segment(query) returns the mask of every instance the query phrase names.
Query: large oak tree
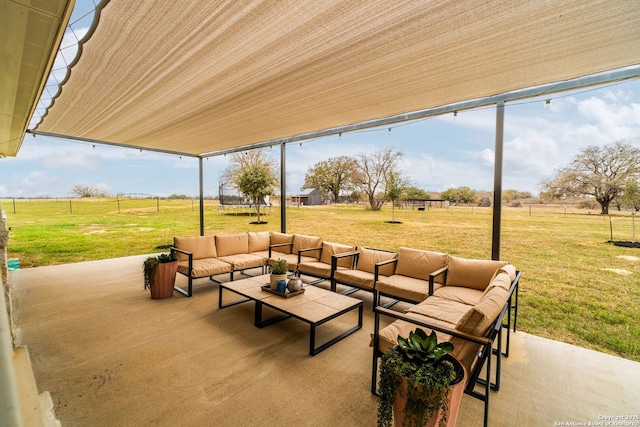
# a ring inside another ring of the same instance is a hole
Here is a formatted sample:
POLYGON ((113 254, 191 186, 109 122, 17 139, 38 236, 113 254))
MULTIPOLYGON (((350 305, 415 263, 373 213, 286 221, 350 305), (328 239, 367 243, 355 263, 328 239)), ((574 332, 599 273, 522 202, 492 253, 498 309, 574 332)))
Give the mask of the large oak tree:
POLYGON ((601 214, 608 214, 610 205, 613 200, 623 194, 625 185, 631 176, 639 170, 640 162, 640 149, 618 142, 604 146, 589 146, 579 153, 568 166, 558 169, 552 179, 542 182, 543 189, 554 198, 583 196, 588 195, 592 196, 601 205, 601 214))
POLYGON ((305 181, 303 189, 316 189, 323 195, 331 192, 334 202, 339 203, 339 195, 341 191, 350 190, 352 185, 354 171, 356 164, 353 158, 346 156, 340 156, 321 161, 309 168, 305 176, 305 181))

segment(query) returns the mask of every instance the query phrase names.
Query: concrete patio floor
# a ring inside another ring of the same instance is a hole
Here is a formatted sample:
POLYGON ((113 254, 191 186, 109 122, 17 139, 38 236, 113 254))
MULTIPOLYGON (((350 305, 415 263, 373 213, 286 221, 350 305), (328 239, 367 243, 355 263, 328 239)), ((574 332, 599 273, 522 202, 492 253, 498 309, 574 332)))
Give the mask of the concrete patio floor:
MULTIPOLYGON (((370 393, 371 349, 368 342, 373 328, 370 293, 360 292, 352 295, 365 301, 364 328, 312 358, 308 354, 309 326, 292 318, 263 329, 253 327, 253 305, 249 303, 223 309, 218 308, 218 285, 206 279, 196 281, 192 299, 176 294, 168 300, 152 300, 143 289, 141 266, 144 256, 123 258, 12 271, 9 276, 15 319, 18 330, 18 343, 28 346, 39 392, 50 391, 57 416, 64 426, 372 426, 376 424, 377 398, 370 393)), ((512 334, 511 356, 503 360, 502 389, 491 394, 490 426, 514 426, 595 425, 609 421, 606 417, 640 415, 640 364, 620 358, 519 332, 512 334)), ((461 427, 481 426, 483 403, 465 394, 457 425, 461 427)), ((325 335, 344 325, 339 321, 326 326, 325 335)), ((637 418, 625 425, 640 425, 637 418)), ((186 278, 179 276, 179 283, 186 283, 186 278)))

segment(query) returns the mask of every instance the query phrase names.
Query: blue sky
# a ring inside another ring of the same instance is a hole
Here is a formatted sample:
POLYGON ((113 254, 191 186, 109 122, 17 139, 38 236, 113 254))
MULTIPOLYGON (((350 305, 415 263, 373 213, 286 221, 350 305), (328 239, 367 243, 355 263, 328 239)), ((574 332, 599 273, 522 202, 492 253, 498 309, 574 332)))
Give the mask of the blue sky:
MULTIPOLYGON (((505 111, 504 189, 512 188, 538 194, 540 181, 551 176, 556 168, 567 164, 583 147, 623 141, 640 148, 640 79, 552 95, 540 98, 507 103, 505 111), (546 107, 545 98, 553 99, 546 107)), ((495 135, 495 106, 427 119, 374 130, 356 132, 287 145, 287 194, 298 194, 308 168, 320 161, 341 155, 355 155, 389 147, 403 151, 401 169, 413 184, 430 192, 438 192, 451 187, 466 186, 476 190, 492 190, 495 135)), ((118 193, 143 193, 164 196, 172 194, 198 195, 198 160, 136 150, 74 142, 41 136, 33 137, 28 134, 17 157, 0 159, 0 197, 69 197, 74 185, 94 185, 112 196, 118 193)), ((217 195, 219 178, 229 163, 229 157, 218 156, 204 160, 204 179, 205 195, 217 195)), ((72 20, 81 17, 92 4, 80 0, 79 9, 72 20)), ((78 22, 77 34, 81 34, 89 17, 78 22)), ((279 158, 280 150, 275 147, 270 151, 275 159, 279 158)))

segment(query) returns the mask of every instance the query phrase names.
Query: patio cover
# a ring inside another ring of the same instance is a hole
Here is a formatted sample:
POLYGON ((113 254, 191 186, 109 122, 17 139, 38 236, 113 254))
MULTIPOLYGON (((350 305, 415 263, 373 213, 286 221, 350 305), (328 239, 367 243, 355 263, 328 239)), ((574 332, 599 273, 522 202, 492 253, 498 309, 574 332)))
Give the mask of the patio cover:
POLYGON ((624 0, 506 1, 338 1, 334 0, 258 1, 204 1, 196 0, 134 2, 111 0, 103 9, 97 30, 84 46, 82 57, 38 130, 65 136, 199 155, 428 108, 640 64, 640 2, 624 0))

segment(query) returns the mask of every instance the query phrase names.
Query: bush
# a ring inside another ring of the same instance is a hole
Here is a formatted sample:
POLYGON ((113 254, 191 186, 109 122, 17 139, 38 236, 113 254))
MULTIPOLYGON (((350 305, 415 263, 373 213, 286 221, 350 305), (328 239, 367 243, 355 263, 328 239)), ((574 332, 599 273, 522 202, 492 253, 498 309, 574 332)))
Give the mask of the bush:
POLYGON ((488 196, 484 196, 482 197, 481 197, 478 203, 478 206, 481 207, 491 207, 492 202, 490 197, 488 196))
POLYGON ((580 202, 579 202, 577 206, 580 210, 581 209, 595 210, 597 206, 596 207, 597 202, 594 200, 584 200, 580 202))

